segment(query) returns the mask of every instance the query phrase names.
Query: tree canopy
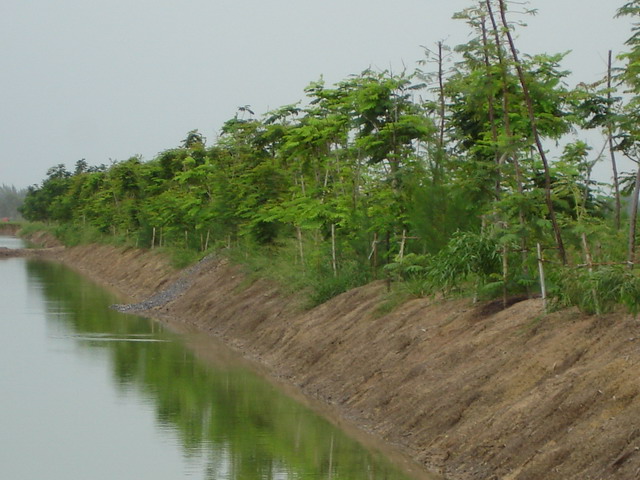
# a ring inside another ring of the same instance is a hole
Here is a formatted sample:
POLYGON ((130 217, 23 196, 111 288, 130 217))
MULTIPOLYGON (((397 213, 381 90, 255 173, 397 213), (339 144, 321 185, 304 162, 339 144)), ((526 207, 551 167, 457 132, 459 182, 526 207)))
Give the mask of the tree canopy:
MULTIPOLYGON (((619 303, 638 309, 640 285, 635 267, 637 200, 640 189, 640 171, 617 174, 614 154, 620 153, 638 162, 638 51, 639 46, 637 22, 627 43, 629 50, 619 56, 625 66, 594 84, 569 87, 562 54, 523 55, 517 48, 514 32, 517 28, 504 0, 480 0, 455 16, 470 25, 471 40, 452 49, 440 44, 414 73, 366 70, 328 87, 322 79, 308 84, 305 101, 256 116, 249 106, 240 107, 236 115, 225 123, 212 145, 196 130, 189 131, 181 144, 146 162, 137 156, 93 169, 80 160, 71 172, 62 164, 51 168, 41 185, 30 187, 22 211, 25 218, 91 229, 146 247, 172 246, 197 252, 218 248, 261 252, 274 265, 279 257, 312 285, 316 302, 373 278, 399 279, 421 294, 472 290, 474 295, 499 296, 546 293, 538 272, 545 267, 551 272, 548 292, 560 301, 599 313, 619 303), (605 158, 605 148, 570 138, 576 131, 600 131, 612 158, 615 189, 592 181, 593 166, 605 158), (623 285, 612 303, 597 299, 606 285, 623 285), (621 211, 625 178, 629 178, 630 210, 621 211), (566 292, 582 291, 594 298, 587 303, 566 292), (556 154, 548 146, 561 141, 567 146, 556 154), (578 279, 582 288, 571 290, 578 279)), ((640 4, 636 0, 622 5, 618 15, 639 18, 640 4)))

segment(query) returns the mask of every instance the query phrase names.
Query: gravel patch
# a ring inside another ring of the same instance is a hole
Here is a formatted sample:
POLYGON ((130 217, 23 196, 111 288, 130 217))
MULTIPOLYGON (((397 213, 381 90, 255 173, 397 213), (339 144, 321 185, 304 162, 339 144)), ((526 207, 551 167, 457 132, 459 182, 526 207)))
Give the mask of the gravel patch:
POLYGON ((163 290, 153 295, 147 299, 137 303, 127 304, 114 304, 109 307, 112 309, 124 313, 132 313, 146 311, 155 308, 161 307, 176 299, 190 287, 196 275, 202 270, 204 266, 214 260, 215 255, 208 255, 198 262, 185 270, 180 278, 163 290))

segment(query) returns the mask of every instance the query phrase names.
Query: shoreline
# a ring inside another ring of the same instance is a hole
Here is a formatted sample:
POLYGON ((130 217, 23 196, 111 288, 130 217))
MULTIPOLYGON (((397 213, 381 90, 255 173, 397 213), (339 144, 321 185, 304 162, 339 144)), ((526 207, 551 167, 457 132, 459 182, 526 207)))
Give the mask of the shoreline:
MULTIPOLYGON (((451 480, 633 478, 640 469, 640 430, 635 426, 640 415, 640 384, 635 373, 640 359, 640 324, 628 315, 617 314, 589 318, 571 310, 543 316, 540 300, 525 300, 499 312, 488 313, 464 299, 436 303, 427 299, 414 299, 383 316, 377 311, 384 298, 384 286, 379 283, 357 288, 309 311, 302 310, 294 297, 283 297, 268 280, 246 281, 239 268, 221 260, 212 261, 191 276, 191 285, 174 298, 143 313, 173 326, 212 335, 252 362, 257 362, 275 379, 323 406, 412 458, 416 463, 451 480)), ((138 303, 182 277, 154 252, 95 245, 52 251, 46 254, 138 303)))

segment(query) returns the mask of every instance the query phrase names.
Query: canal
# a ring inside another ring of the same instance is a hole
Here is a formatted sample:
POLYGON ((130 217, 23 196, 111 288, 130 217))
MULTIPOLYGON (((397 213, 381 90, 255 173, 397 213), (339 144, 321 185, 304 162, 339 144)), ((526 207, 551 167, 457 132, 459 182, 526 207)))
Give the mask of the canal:
MULTIPOLYGON (((326 479, 410 480, 414 478, 380 452, 366 448, 317 413, 284 394, 213 341, 207 355, 197 355, 185 345, 185 336, 174 334, 150 319, 118 313, 107 307, 118 299, 60 264, 27 258, 0 259, 1 301, 0 330, 0 478, 21 480, 116 479, 122 480, 163 479, 261 480, 326 479)), ((20 248, 19 240, 0 236, 0 246, 20 248)))

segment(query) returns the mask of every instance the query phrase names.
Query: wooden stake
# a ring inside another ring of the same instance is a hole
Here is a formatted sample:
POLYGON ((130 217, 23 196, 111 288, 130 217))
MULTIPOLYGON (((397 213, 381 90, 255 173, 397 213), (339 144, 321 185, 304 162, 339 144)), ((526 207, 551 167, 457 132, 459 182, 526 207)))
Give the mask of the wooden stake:
POLYGON ((377 278, 378 251, 377 248, 378 240, 378 236, 377 232, 374 232, 374 236, 371 247, 371 251, 368 257, 368 260, 373 261, 371 262, 374 272, 374 278, 377 278))
POLYGON ((152 250, 155 246, 156 231, 156 227, 153 227, 152 232, 152 237, 151 248, 152 250))
POLYGON ((332 264, 334 275, 335 276, 337 276, 337 267, 336 252, 335 231, 335 225, 336 224, 332 223, 331 228, 332 250, 332 264))
POLYGON ((537 258, 539 270, 539 276, 540 282, 541 292, 543 303, 544 312, 547 313, 547 297, 546 290, 545 275, 543 263, 542 249, 540 243, 537 243, 537 258))
POLYGON ((503 296, 502 300, 503 306, 506 310, 507 304, 507 291, 508 269, 509 268, 508 261, 508 249, 506 245, 503 248, 502 256, 503 270, 503 296))
POLYGON ((329 462, 329 469, 328 467, 329 473, 329 480, 333 479, 333 459, 334 441, 334 437, 332 433, 330 445, 329 462))
POLYGON ((304 270, 305 264, 304 252, 303 245, 303 240, 301 228, 298 226, 296 226, 298 242, 299 254, 301 264, 304 270))
MULTIPOLYGON (((581 237, 585 256, 585 260, 587 264, 589 273, 592 274, 593 272, 593 263, 586 236, 587 235, 582 231, 581 237)), ((600 315, 601 311, 598 300, 596 288, 592 288, 592 294, 594 301, 595 310, 597 315, 600 315)))

